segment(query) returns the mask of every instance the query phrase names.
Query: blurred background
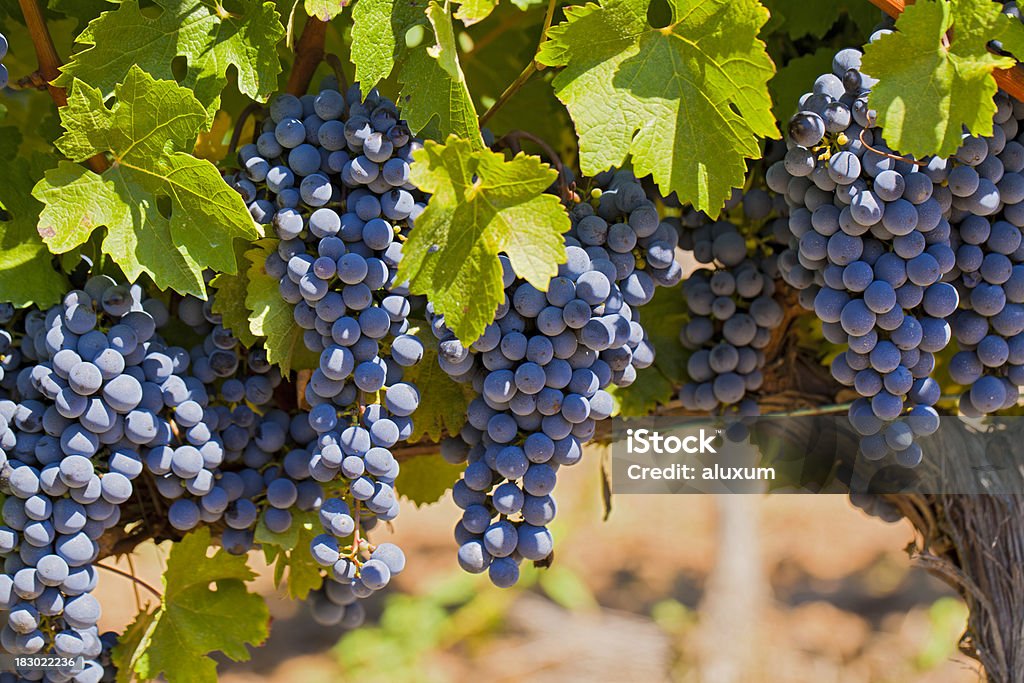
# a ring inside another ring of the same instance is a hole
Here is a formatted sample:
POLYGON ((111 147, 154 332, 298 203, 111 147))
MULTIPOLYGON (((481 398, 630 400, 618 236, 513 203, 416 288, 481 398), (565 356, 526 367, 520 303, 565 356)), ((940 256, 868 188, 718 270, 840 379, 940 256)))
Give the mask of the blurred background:
MULTIPOLYGON (((220 661, 220 680, 230 683, 356 682, 363 683, 559 682, 808 683, 963 683, 979 681, 978 668, 956 648, 966 620, 966 607, 946 585, 912 565, 904 549, 913 539, 909 523, 889 524, 863 514, 840 495, 706 496, 615 496, 609 520, 603 521, 599 446, 591 446, 582 463, 559 473, 555 561, 549 570, 524 569, 524 578, 514 590, 495 589, 485 576, 465 575, 456 564, 452 529, 460 513, 449 497, 417 509, 408 502, 393 531, 379 530, 372 540, 400 543, 410 562, 390 588, 368 601, 367 624, 351 632, 316 625, 306 605, 282 597, 258 552, 249 559, 261 576, 251 587, 267 596, 273 620, 269 640, 245 662, 220 661)), ((131 581, 101 570, 99 596, 105 610, 101 628, 122 630, 138 610, 131 581)), ((131 560, 137 576, 159 587, 163 558, 158 547, 142 545, 131 560)), ((143 603, 152 596, 138 591, 143 603)))

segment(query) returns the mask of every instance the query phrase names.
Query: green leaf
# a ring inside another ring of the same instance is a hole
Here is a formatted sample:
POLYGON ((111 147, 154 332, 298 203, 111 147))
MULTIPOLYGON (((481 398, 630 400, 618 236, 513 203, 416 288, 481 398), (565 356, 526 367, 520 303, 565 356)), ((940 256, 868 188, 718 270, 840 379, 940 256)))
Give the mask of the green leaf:
POLYGON ((1012 45, 1024 39, 1024 26, 1001 13, 999 5, 985 0, 923 0, 907 7, 896 23, 896 31, 866 46, 862 70, 880 81, 869 94, 869 105, 876 110, 888 144, 902 153, 922 157, 929 155, 948 156, 954 154, 960 145, 963 125, 975 136, 991 135, 996 106, 993 99, 998 88, 992 74, 994 70, 1014 66, 1015 60, 987 52, 989 40, 1008 40, 1012 45), (952 28, 947 47, 942 40, 952 28))
POLYGON ((312 539, 322 531, 316 512, 293 511, 292 525, 285 533, 279 534, 269 530, 261 517, 254 534, 254 541, 262 545, 268 561, 275 564, 275 585, 280 586, 285 569, 288 573, 287 591, 291 599, 305 600, 311 590, 319 589, 323 580, 320 569, 309 550, 312 539))
POLYGON ((460 477, 464 467, 448 463, 438 453, 410 458, 401 463, 400 472, 395 485, 397 491, 405 498, 411 501, 418 507, 436 502, 449 490, 460 477))
POLYGON ((47 0, 47 8, 73 19, 77 20, 78 27, 84 26, 97 17, 103 12, 112 9, 111 3, 106 0, 47 0))
MULTIPOLYGON (((524 65, 533 60, 537 47, 537 39, 543 27, 543 12, 524 14, 511 3, 500 4, 487 22, 475 25, 466 31, 470 39, 459 56, 478 112, 486 111, 521 73, 524 65), (510 27, 506 30, 496 30, 493 26, 510 27)), ((551 86, 555 70, 545 70, 532 78, 487 120, 487 127, 498 137, 512 130, 526 130, 548 143, 567 166, 576 167, 577 148, 575 132, 566 109, 557 98, 551 86)), ((522 140, 524 148, 536 154, 540 148, 530 148, 530 141, 522 140)))
POLYGON ((761 0, 771 14, 771 19, 764 29, 765 34, 778 30, 784 30, 793 41, 808 35, 818 39, 824 37, 843 14, 849 15, 857 25, 867 31, 881 18, 881 11, 876 8, 867 0, 817 0, 810 11, 806 0, 761 0))
POLYGON ((653 365, 638 372, 636 380, 626 388, 614 387, 609 390, 615 399, 618 414, 625 416, 640 416, 648 414, 659 405, 663 405, 673 399, 676 388, 685 381, 688 354, 679 343, 679 333, 687 319, 685 298, 681 283, 672 287, 656 289, 654 297, 639 313, 650 343, 656 350, 655 361, 653 365))
POLYGON ((485 19, 491 14, 498 4, 498 0, 464 0, 460 5, 454 16, 468 27, 485 19))
POLYGON ((813 83, 818 76, 825 73, 831 73, 833 57, 836 51, 833 47, 823 47, 812 53, 803 55, 790 60, 784 67, 780 68, 769 84, 773 101, 773 113, 778 121, 788 121, 790 117, 798 111, 800 96, 808 90, 808 84, 813 83))
MULTIPOLYGON (((32 187, 42 176, 42 168, 33 168, 25 158, 15 156, 17 145, 13 149, 3 151, 4 164, 0 165, 0 203, 4 210, 0 220, 0 301, 11 303, 17 307, 24 307, 35 304, 43 309, 57 303, 69 286, 65 276, 52 264, 52 256, 35 229, 42 206, 31 194, 32 187)), ((12 139, 16 142, 19 137, 15 128, 0 128, 0 140, 12 139)), ((42 167, 41 161, 34 166, 42 167)), ((37 156, 34 160, 43 160, 37 156)))
POLYGON ((132 683, 135 679, 132 668, 132 660, 134 653, 138 651, 147 635, 158 610, 149 611, 148 603, 145 608, 138 613, 133 621, 118 638, 118 642, 112 652, 112 659, 117 669, 116 683, 132 683))
POLYGON ((310 369, 318 366, 318 355, 309 350, 303 342, 303 330, 294 322, 293 305, 281 299, 278 280, 267 274, 264 268, 266 256, 277 248, 278 239, 264 239, 259 241, 245 254, 250 263, 248 274, 248 289, 245 301, 246 308, 250 311, 249 328, 253 335, 265 338, 264 344, 269 362, 280 365, 283 374, 287 375, 291 369, 310 369))
POLYGON ((473 394, 471 386, 453 381, 440 367, 437 358, 436 341, 430 344, 425 335, 421 339, 424 343, 424 355, 419 363, 405 370, 405 380, 415 385, 422 395, 432 397, 427 401, 422 401, 412 416, 414 427, 408 441, 414 443, 426 438, 434 442, 440 441, 443 434, 456 435, 466 422, 467 409, 473 394))
POLYGON ((570 228, 567 212, 556 197, 544 193, 558 174, 537 158, 520 153, 509 162, 501 155, 451 136, 445 145, 428 140, 415 155, 411 174, 414 185, 433 195, 406 244, 398 275, 399 281, 409 281, 413 293, 426 294, 438 313, 443 314, 450 329, 466 344, 476 339, 491 321, 503 297, 502 269, 497 255, 506 252, 516 273, 542 291, 566 257, 562 234, 570 228))
POLYGON ((97 227, 106 226, 107 232, 102 244, 104 252, 110 255, 132 282, 147 272, 160 289, 168 288, 205 298, 203 268, 230 273, 238 272, 232 241, 238 238, 251 239, 259 234, 239 194, 225 183, 214 165, 189 154, 206 119, 203 107, 188 90, 171 81, 157 81, 137 67, 133 67, 123 84, 116 87, 117 102, 108 110, 99 90, 77 81, 60 116, 66 132, 55 144, 71 161, 82 161, 98 153, 111 152, 114 162, 101 176, 77 164, 62 162, 34 187, 32 195, 45 204, 37 229, 53 253, 64 253, 86 242, 97 227))
POLYGON ((745 159, 760 157, 759 139, 778 136, 767 85, 775 70, 758 33, 769 15, 757 0, 669 0, 673 22, 664 28, 652 28, 647 22, 648 0, 604 0, 600 3, 565 8, 566 21, 550 29, 537 61, 549 66, 564 67, 553 82, 557 96, 567 107, 579 134, 581 168, 587 176, 624 164, 630 153, 637 177, 651 174, 664 195, 676 191, 679 199, 711 214, 717 214, 734 188, 744 184, 745 159))
POLYGON ((160 606, 153 613, 143 612, 129 629, 126 639, 115 648, 113 657, 120 672, 133 672, 144 680, 150 680, 162 674, 171 682, 201 683, 217 681, 216 661, 206 655, 218 650, 233 661, 244 661, 250 658, 246 645, 260 645, 269 633, 269 612, 262 596, 248 592, 244 583, 257 577, 248 567, 244 556, 234 556, 221 549, 211 556, 207 554, 211 544, 210 531, 205 527, 191 533, 172 547, 163 579, 164 592, 160 606), (216 584, 216 590, 210 590, 210 583, 216 584))
POLYGON ((242 14, 229 13, 223 5, 194 0, 156 0, 162 11, 155 17, 141 11, 138 0, 124 0, 116 10, 104 13, 90 24, 76 40, 86 48, 72 55, 56 82, 63 87, 70 87, 76 78, 101 91, 104 100, 112 94, 116 85, 134 68, 138 67, 159 79, 174 80, 173 61, 178 57, 185 57, 187 69, 181 84, 191 90, 212 116, 218 108, 220 94, 227 83, 227 69, 233 65, 237 73, 237 87, 245 95, 264 102, 275 89, 281 68, 276 45, 285 35, 274 3, 257 0, 239 0, 234 4, 242 9, 242 14))
POLYGON ((404 58, 407 50, 406 35, 413 26, 425 26, 429 24, 426 16, 427 0, 360 0, 354 4, 352 16, 353 20, 351 52, 351 60, 356 68, 355 77, 365 92, 390 75, 397 61, 404 58))
POLYGON ((453 134, 463 139, 471 141, 476 149, 484 149, 477 114, 459 60, 451 19, 443 7, 436 2, 431 2, 425 12, 436 37, 436 45, 417 48, 409 52, 398 77, 403 84, 400 100, 403 114, 413 132, 419 133, 429 126, 433 137, 442 140, 453 134))
POLYGON ((304 8, 308 16, 312 17, 324 22, 331 21, 341 14, 345 7, 349 4, 348 0, 304 0, 304 8))
POLYGON ((637 379, 627 387, 610 386, 607 390, 613 397, 615 406, 614 415, 628 417, 635 417, 648 415, 658 406, 670 402, 674 397, 675 393, 674 386, 656 366, 651 366, 637 372, 637 379))

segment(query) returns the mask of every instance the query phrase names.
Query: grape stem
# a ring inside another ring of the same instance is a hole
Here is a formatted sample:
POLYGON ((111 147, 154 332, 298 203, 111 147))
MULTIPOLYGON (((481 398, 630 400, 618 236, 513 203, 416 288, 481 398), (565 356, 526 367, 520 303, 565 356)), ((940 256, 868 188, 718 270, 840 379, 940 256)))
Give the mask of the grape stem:
POLYGON ((896 155, 882 151, 873 147, 864 140, 864 133, 866 129, 861 129, 859 137, 860 142, 869 150, 879 155, 898 161, 908 162, 919 167, 926 167, 929 163, 922 161, 918 161, 904 156, 896 155))
MULTIPOLYGON (((133 581, 132 584, 132 588, 137 610, 140 611, 142 610, 141 598, 139 592, 137 583, 133 581)), ((131 573, 132 577, 136 577, 136 572, 131 553, 125 556, 128 564, 130 573, 131 573)))
MULTIPOLYGON (((1008 69, 996 70, 993 75, 998 86, 1017 100, 1024 100, 1024 71, 1016 65, 1008 69)), ((902 13, 908 4, 914 4, 914 0, 869 0, 873 5, 895 19, 902 13)), ((948 36, 943 36, 944 45, 948 45, 948 36)))
POLYGON ((570 192, 564 173, 564 166, 560 157, 549 144, 542 139, 524 130, 513 130, 498 139, 495 143, 495 149, 509 148, 514 154, 522 151, 520 141, 525 139, 535 144, 546 154, 558 173, 558 182, 562 198, 568 200, 570 192))
POLYGON ((296 57, 290 73, 286 88, 287 92, 298 97, 303 95, 307 92, 314 73, 324 58, 324 50, 327 23, 310 16, 306 23, 295 49, 296 57))
MULTIPOLYGON (((532 78, 534 74, 545 69, 546 65, 538 62, 536 52, 535 55, 520 74, 505 90, 491 106, 479 117, 479 126, 484 126, 488 120, 532 78)), ((558 0, 549 0, 546 12, 545 19, 537 49, 537 54, 547 39, 547 33, 552 23, 558 0)))
POLYGON ((325 54, 325 60, 331 68, 338 82, 338 90, 343 93, 347 91, 349 86, 344 72, 343 65, 339 57, 332 53, 325 54))
MULTIPOLYGON (((230 159, 235 153, 246 123, 249 117, 262 108, 259 103, 253 102, 246 106, 238 116, 229 144, 227 154, 230 159)), ((254 138, 256 134, 256 129, 254 129, 254 138)))
POLYGON ((148 590, 160 600, 162 600, 162 594, 155 588, 151 585, 128 572, 126 572, 120 569, 97 562, 95 566, 128 579, 148 590))
MULTIPOLYGON (((58 55, 44 18, 36 0, 19 0, 19 4, 35 49, 39 66, 38 72, 44 80, 51 98, 58 108, 66 106, 68 101, 66 90, 52 84, 60 75, 60 67, 62 63, 58 55)), ((99 174, 109 169, 109 163, 101 153, 85 160, 90 169, 99 174)))

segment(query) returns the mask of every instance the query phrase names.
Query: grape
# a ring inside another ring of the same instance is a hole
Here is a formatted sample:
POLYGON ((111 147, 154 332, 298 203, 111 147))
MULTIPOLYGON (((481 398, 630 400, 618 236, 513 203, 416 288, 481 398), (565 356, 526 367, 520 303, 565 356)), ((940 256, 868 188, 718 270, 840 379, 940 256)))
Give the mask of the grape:
MULTIPOLYGON (((2 64, 0 64, 0 89, 6 88, 8 83, 8 69, 2 64)), ((6 56, 8 49, 8 42, 6 38, 3 34, 0 34, 0 61, 6 56)))
POLYGON ((804 111, 795 115, 789 122, 789 135, 800 145, 808 148, 817 145, 825 135, 825 125, 820 116, 814 112, 804 111))
MULTIPOLYGON (((862 435, 861 454, 876 461, 892 453, 899 464, 912 467, 921 458, 911 430, 899 417, 932 396, 915 390, 915 382, 924 380, 934 365, 934 357, 951 339, 945 319, 955 313, 962 293, 942 280, 956 269, 979 273, 986 257, 976 245, 986 241, 989 222, 980 218, 969 224, 961 245, 952 224, 960 216, 938 200, 949 196, 967 198, 984 208, 991 202, 977 169, 985 157, 977 143, 970 143, 970 165, 951 164, 941 159, 909 160, 887 148, 873 112, 867 108, 867 93, 876 82, 859 71, 861 52, 851 48, 838 52, 833 62, 833 73, 822 76, 801 102, 803 111, 791 121, 786 159, 774 162, 768 174, 785 199, 791 217, 781 235, 790 245, 778 258, 778 270, 787 283, 801 290, 800 302, 821 318, 826 338, 848 348, 831 363, 835 379, 856 389, 865 398, 853 404, 849 419, 862 435), (850 107, 853 123, 843 116, 847 99, 832 104, 822 97, 855 98, 850 107), (793 164, 794 159, 806 159, 809 152, 814 167, 793 164), (830 145, 830 154, 817 153, 823 140, 830 145), (840 78, 845 92, 835 87, 840 78)), ((992 284, 1013 274, 1009 262, 991 258, 983 278, 992 284)), ((982 310, 996 314, 1003 304, 995 290, 984 290, 975 297, 982 310)), ((951 363, 951 372, 967 378, 977 369, 962 358, 951 363)), ((985 354, 989 361, 999 360, 1000 350, 994 342, 985 354)), ((1013 245, 1013 237, 1006 231, 1002 249, 1013 245)))
MULTIPOLYGON (((678 238, 672 224, 659 222, 657 211, 631 173, 619 171, 600 178, 602 192, 591 201, 572 205, 573 226, 566 238, 567 260, 544 293, 515 276, 505 255, 500 257, 508 305, 499 308, 495 322, 469 348, 458 342, 429 303, 427 309, 432 331, 438 338, 439 365, 457 381, 471 384, 478 396, 468 405, 468 423, 456 437, 442 442, 442 455, 451 462, 465 463, 463 477, 452 492, 465 515, 457 528, 459 565, 469 572, 480 573, 497 563, 510 565, 490 577, 500 586, 509 586, 518 579, 518 528, 531 528, 530 555, 541 559, 551 552, 550 536, 543 527, 555 517, 551 495, 557 476, 551 462, 568 466, 580 460, 582 443, 592 435, 595 421, 609 416, 612 408, 610 395, 602 389, 612 383, 627 385, 635 376, 635 367, 644 367, 653 361, 653 351, 637 318, 637 307, 649 299, 655 286, 676 283, 683 274, 671 256, 678 238), (496 520, 494 515, 523 515, 522 521, 496 520)), ((399 400, 411 408, 419 398, 398 383, 387 389, 386 404, 399 413, 399 400)), ((727 260, 734 249, 724 240, 718 248, 727 260)), ((737 282, 720 284, 735 291, 737 282)))
MULTIPOLYGON (((420 404, 416 386, 402 380, 402 369, 415 365, 424 355, 423 342, 406 332, 413 305, 395 279, 403 242, 411 225, 411 216, 422 210, 421 196, 407 187, 412 150, 419 146, 399 117, 397 108, 373 90, 361 101, 358 85, 344 95, 328 84, 299 112, 290 96, 276 96, 271 106, 277 140, 289 150, 283 168, 258 185, 278 207, 274 224, 284 245, 267 259, 267 272, 279 278, 281 298, 294 305, 294 321, 303 329, 306 345, 321 355, 305 391, 312 410, 273 430, 264 417, 259 428, 230 425, 215 429, 250 468, 265 468, 282 447, 292 447, 284 462, 286 476, 264 477, 250 488, 254 496, 265 490, 264 523, 289 528, 292 508, 303 503, 303 484, 334 481, 340 474, 359 510, 359 514, 337 499, 317 500, 316 505, 334 512, 320 515, 325 534, 339 543, 356 530, 356 518, 365 533, 378 520, 392 520, 399 510, 393 487, 399 466, 389 450, 412 434, 411 415, 420 404), (298 177, 298 197, 282 200, 283 194, 295 186, 298 177), (296 419, 306 436, 293 444, 296 419), (302 121, 302 140, 294 123, 281 124, 287 117, 302 121), (304 226, 292 221, 292 214, 306 217, 304 226)), ((363 598, 389 581, 374 561, 357 555, 321 558, 329 576, 351 583, 363 598)), ((248 530, 261 511, 237 500, 223 512, 230 527, 248 530)), ((331 621, 360 622, 360 611, 333 601, 338 592, 324 588, 314 594, 314 600, 344 608, 330 611, 331 621)), ((243 378, 246 399, 259 406, 273 399, 272 383, 250 383, 260 376, 243 378)), ((317 484, 314 496, 323 495, 317 484)))

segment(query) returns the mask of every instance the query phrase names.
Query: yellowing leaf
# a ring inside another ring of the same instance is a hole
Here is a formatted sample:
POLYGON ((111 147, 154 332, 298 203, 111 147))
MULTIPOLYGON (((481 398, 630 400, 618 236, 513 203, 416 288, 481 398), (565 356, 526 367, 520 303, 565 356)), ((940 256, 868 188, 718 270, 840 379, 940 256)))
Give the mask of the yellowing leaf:
POLYGON ((349 4, 347 0, 304 0, 304 8, 308 16, 312 17, 324 22, 328 22, 339 16, 346 6, 349 4))
POLYGON ((172 547, 163 579, 164 594, 161 603, 153 612, 142 612, 112 655, 120 672, 133 672, 146 681, 163 674, 170 683, 201 683, 217 681, 216 663, 207 654, 216 650, 235 661, 246 661, 250 655, 245 645, 260 645, 268 636, 269 612, 262 596, 248 592, 244 583, 256 577, 247 566, 245 556, 234 556, 221 549, 211 556, 207 554, 211 544, 210 530, 205 527, 191 533, 172 547))
POLYGON ((519 154, 509 162, 501 155, 485 149, 477 150, 471 142, 450 136, 445 145, 426 140, 424 148, 415 153, 411 182, 432 196, 406 243, 397 278, 409 281, 413 293, 426 294, 438 313, 444 314, 449 328, 466 344, 476 339, 491 321, 504 295, 499 253, 506 252, 516 273, 543 291, 566 257, 562 234, 570 228, 567 212, 556 197, 544 193, 558 174, 535 157, 519 154))
POLYGON ((303 330, 294 322, 293 305, 281 299, 278 280, 268 275, 264 268, 266 256, 276 248, 278 239, 264 239, 259 241, 245 254, 250 263, 248 274, 248 288, 245 300, 246 308, 250 311, 249 328, 253 335, 264 338, 264 344, 269 362, 280 365, 283 373, 287 374, 292 369, 309 369, 317 367, 319 358, 304 345, 303 330))
MULTIPOLYGON (((211 129, 207 132, 199 133, 193 152, 196 157, 209 160, 214 163, 218 163, 227 156, 228 144, 231 135, 232 125, 232 116, 225 111, 219 110, 215 117, 211 129)), ((254 120, 250 117, 245 123, 240 139, 251 139, 254 120)))
POLYGON ((147 272, 158 286, 205 298, 203 268, 232 273, 237 271, 233 240, 254 238, 258 232, 239 194, 225 183, 214 165, 189 154, 206 119, 204 108, 189 91, 170 81, 157 81, 135 66, 122 84, 116 87, 117 102, 108 109, 99 90, 77 81, 60 116, 66 132, 55 144, 71 161, 82 161, 98 153, 111 152, 114 162, 101 176, 77 164, 62 162, 34 187, 32 195, 44 204, 37 229, 52 253, 64 253, 86 242, 97 227, 107 227, 102 246, 132 281, 147 272))
POLYGON ((454 16, 461 21, 467 27, 486 19, 493 11, 498 4, 498 0, 463 0, 454 16))
POLYGON ((567 7, 565 22, 551 28, 537 60, 549 66, 564 67, 553 82, 557 96, 567 106, 579 134, 581 167, 589 176, 623 164, 630 154, 637 177, 651 174, 664 195, 675 191, 681 200, 716 215, 734 188, 743 185, 746 159, 760 157, 759 139, 778 136, 766 84, 775 70, 762 42, 757 36, 769 15, 757 0, 669 0, 673 21, 662 29, 647 24, 648 0, 602 0, 601 4, 567 7))
POLYGON ((896 23, 896 32, 885 36, 866 47, 862 67, 864 72, 880 80, 869 95, 869 105, 876 110, 888 144, 901 153, 922 157, 932 154, 946 156, 954 154, 960 144, 963 125, 976 136, 990 136, 996 109, 993 98, 998 88, 992 75, 994 70, 1014 66, 1014 60, 987 52, 989 40, 1004 40, 1011 46, 1024 44, 1024 26, 1002 14, 999 5, 985 0, 923 0, 907 7, 896 23), (952 28, 948 46, 942 42, 952 28))

